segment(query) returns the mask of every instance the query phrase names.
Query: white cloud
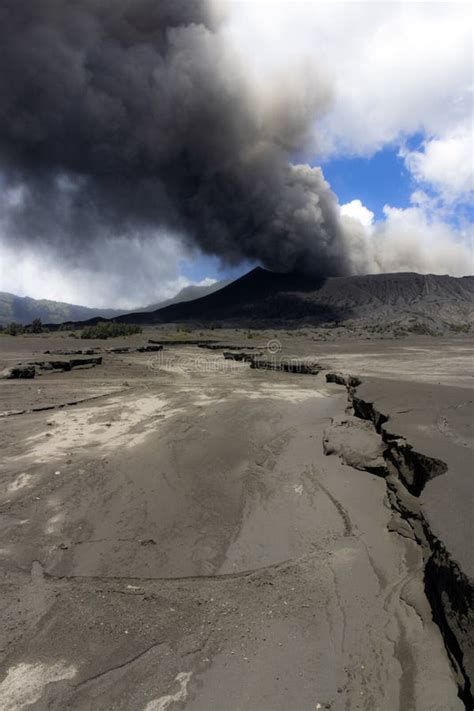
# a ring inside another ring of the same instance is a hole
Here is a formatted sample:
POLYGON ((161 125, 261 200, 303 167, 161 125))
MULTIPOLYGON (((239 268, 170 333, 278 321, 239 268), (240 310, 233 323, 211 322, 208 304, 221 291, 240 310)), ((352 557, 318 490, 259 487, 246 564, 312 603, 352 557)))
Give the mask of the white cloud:
POLYGON ((392 207, 387 204, 384 208, 384 219, 368 224, 364 206, 358 199, 352 203, 361 203, 353 210, 347 210, 347 206, 341 206, 342 219, 355 273, 406 272, 445 274, 460 276, 472 274, 474 270, 474 256, 472 246, 472 231, 459 230, 443 220, 443 213, 437 211, 429 200, 424 202, 419 194, 419 203, 404 209, 392 207))
POLYGON ((362 204, 361 200, 355 199, 350 202, 340 206, 341 215, 353 218, 361 223, 365 227, 369 227, 372 225, 374 218, 374 213, 362 204))
MULTIPOLYGON (((216 279, 208 277, 206 277, 201 280, 197 282, 192 283, 196 286, 210 286, 216 283, 217 281, 216 279)), ((192 282, 188 282, 189 285, 192 282)))
POLYGON ((322 127, 327 148, 346 152, 369 153, 388 141, 395 140, 402 133, 424 129, 434 134, 470 114, 472 81, 471 58, 471 25, 472 11, 467 3, 335 3, 310 1, 306 2, 271 2, 255 0, 250 3, 232 3, 228 23, 229 39, 245 57, 245 62, 258 72, 267 74, 306 58, 332 79, 334 103, 322 127))
POLYGON ((253 72, 268 77, 282 68, 292 67, 295 72, 304 57, 324 75, 332 88, 332 103, 324 117, 318 120, 314 130, 321 155, 370 155, 389 143, 402 146, 407 136, 418 132, 427 137, 423 152, 407 160, 416 180, 430 183, 446 195, 457 194, 464 188, 472 163, 472 151, 468 150, 472 104, 472 10, 469 4, 429 2, 422 3, 390 2, 341 3, 317 2, 273 2, 255 1, 231 3, 228 21, 228 36, 253 72), (460 134, 459 126, 468 126, 460 134))
POLYGON ((471 125, 467 124, 444 134, 439 138, 426 139, 423 143, 423 150, 413 151, 402 151, 401 154, 405 161, 406 166, 418 182, 427 184, 440 195, 445 202, 450 203, 462 200, 467 202, 474 189, 474 177, 473 170, 474 148, 473 132, 471 125))
MULTIPOLYGON (((57 253, 40 244, 36 250, 30 246, 13 245, 9 242, 0 240, 0 290, 19 295, 63 301, 86 306, 116 308, 125 310, 157 302, 175 295, 179 290, 193 282, 180 274, 180 262, 191 256, 177 240, 161 235, 159 239, 146 241, 125 239, 89 245, 86 259, 82 261, 79 255, 70 263, 58 260, 57 253)), ((199 284, 214 283, 213 279, 205 278, 199 284)))
POLYGON ((413 193, 410 207, 403 209, 385 206, 384 219, 374 222, 374 214, 356 199, 339 207, 348 239, 354 272, 413 271, 461 275, 473 272, 472 235, 455 228, 448 221, 457 203, 467 200, 472 184, 472 9, 469 4, 428 2, 422 3, 393 2, 335 3, 310 1, 297 3, 255 0, 251 3, 231 3, 228 24, 229 42, 234 44, 257 75, 269 77, 283 67, 297 67, 303 57, 318 68, 332 88, 332 103, 323 117, 319 117, 315 126, 316 143, 322 156, 370 156, 387 144, 398 147, 417 187, 413 193), (419 133, 423 139, 421 150, 404 149, 408 137, 419 133), (423 189, 436 193, 430 198, 423 189))

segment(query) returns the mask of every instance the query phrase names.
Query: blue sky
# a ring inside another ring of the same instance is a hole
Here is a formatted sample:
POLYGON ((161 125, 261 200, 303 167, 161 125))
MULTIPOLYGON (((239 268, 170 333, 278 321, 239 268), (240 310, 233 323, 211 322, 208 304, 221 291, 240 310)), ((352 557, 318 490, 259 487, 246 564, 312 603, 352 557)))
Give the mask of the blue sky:
POLYGON ((375 219, 383 219, 383 208, 385 204, 401 207, 407 207, 410 203, 410 196, 413 191, 413 182, 400 157, 398 147, 386 147, 370 158, 360 157, 335 159, 326 161, 321 164, 326 180, 330 183, 332 190, 338 195, 340 204, 348 203, 355 199, 360 199, 365 206, 375 214, 375 219))
POLYGON ((225 279, 235 279, 253 268, 256 264, 248 262, 233 266, 222 265, 217 257, 205 255, 199 255, 191 260, 183 260, 179 265, 181 274, 192 282, 198 282, 206 278, 216 279, 217 281, 225 279))

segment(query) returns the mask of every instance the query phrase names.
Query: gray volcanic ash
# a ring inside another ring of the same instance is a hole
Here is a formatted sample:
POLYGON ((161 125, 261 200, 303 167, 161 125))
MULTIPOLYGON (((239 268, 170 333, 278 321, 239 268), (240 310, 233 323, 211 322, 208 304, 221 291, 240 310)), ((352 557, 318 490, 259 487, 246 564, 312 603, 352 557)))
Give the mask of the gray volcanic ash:
POLYGON ((231 264, 250 259, 280 271, 296 269, 322 275, 350 273, 350 266, 336 200, 319 168, 293 164, 291 159, 307 146, 316 116, 328 106, 328 87, 320 79, 296 77, 283 88, 256 85, 247 78, 239 60, 228 50, 220 33, 220 23, 204 0, 184 1, 121 0, 112 4, 91 0, 44 0, 40 3, 3 0, 0 10, 0 97, 0 164, 9 197, 6 233, 12 239, 49 243, 64 260, 86 253, 91 241, 121 237, 142 238, 163 228, 231 264))

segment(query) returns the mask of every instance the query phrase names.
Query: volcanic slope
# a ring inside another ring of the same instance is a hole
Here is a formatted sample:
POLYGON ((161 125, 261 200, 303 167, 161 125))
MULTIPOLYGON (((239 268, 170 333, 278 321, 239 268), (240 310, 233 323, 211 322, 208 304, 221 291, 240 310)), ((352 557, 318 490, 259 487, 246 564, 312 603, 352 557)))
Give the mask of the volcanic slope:
POLYGON ((437 331, 445 327, 466 329, 474 313, 474 276, 457 278, 444 275, 422 275, 414 273, 402 273, 329 278, 325 281, 297 274, 274 273, 258 267, 217 292, 186 303, 175 304, 150 313, 132 313, 121 316, 116 320, 132 323, 167 323, 189 321, 207 323, 216 321, 249 324, 296 321, 316 324, 334 321, 342 322, 352 320, 369 322, 403 320, 421 321, 437 331))

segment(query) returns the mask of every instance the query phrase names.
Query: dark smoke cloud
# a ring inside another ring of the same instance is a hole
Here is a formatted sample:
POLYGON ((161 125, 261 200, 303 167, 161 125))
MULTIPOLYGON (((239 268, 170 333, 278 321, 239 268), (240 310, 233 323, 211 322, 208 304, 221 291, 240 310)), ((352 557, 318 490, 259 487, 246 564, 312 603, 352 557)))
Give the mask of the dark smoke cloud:
POLYGON ((170 230, 204 251, 231 263, 250 258, 278 271, 296 269, 325 274, 341 274, 349 269, 336 201, 318 168, 292 164, 290 159, 305 147, 315 116, 327 99, 325 91, 313 93, 294 76, 294 88, 275 91, 248 82, 238 60, 225 48, 218 24, 205 2, 198 0, 0 0, 0 170, 3 175, 8 237, 37 244, 52 243, 64 260, 85 252, 94 240, 152 235, 159 229, 170 230))

